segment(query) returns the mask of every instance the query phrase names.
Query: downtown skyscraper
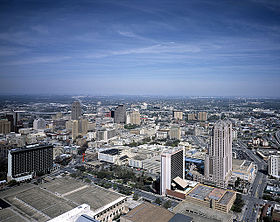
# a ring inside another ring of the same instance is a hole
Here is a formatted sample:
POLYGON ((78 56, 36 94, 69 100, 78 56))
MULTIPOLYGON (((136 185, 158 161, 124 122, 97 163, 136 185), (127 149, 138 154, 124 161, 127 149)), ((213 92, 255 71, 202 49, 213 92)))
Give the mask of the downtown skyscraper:
POLYGON ((120 124, 125 124, 126 122, 126 109, 124 105, 117 105, 119 106, 115 109, 114 114, 114 122, 120 124))
POLYGON ((80 117, 82 113, 81 106, 80 102, 78 101, 74 101, 72 105, 71 114, 71 119, 74 120, 79 120, 80 117))
POLYGON ((216 122, 213 128, 210 143, 207 154, 205 160, 205 165, 204 172, 205 182, 220 187, 226 188, 232 172, 232 125, 230 121, 223 121, 219 120, 221 121, 216 122))
POLYGON ((174 148, 176 149, 164 151, 161 155, 161 166, 160 187, 160 192, 161 196, 166 194, 166 190, 171 190, 171 186, 172 180, 176 178, 176 177, 180 177, 181 179, 185 179, 185 149, 183 148, 174 148))

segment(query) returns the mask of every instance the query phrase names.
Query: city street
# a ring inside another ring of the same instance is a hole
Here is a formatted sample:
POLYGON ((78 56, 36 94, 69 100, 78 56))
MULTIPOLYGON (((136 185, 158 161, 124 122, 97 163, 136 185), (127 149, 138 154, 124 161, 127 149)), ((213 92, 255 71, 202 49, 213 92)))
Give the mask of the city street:
POLYGON ((267 169, 267 165, 265 161, 261 159, 257 156, 250 150, 248 149, 246 144, 240 141, 237 141, 241 148, 236 148, 237 150, 241 150, 247 154, 254 162, 257 165, 258 169, 255 179, 248 194, 243 194, 242 196, 245 203, 246 208, 244 212, 242 221, 254 222, 256 219, 258 213, 259 207, 259 205, 265 203, 262 199, 263 192, 266 186, 267 182, 267 175, 263 174, 264 173, 259 170, 265 170, 267 169))

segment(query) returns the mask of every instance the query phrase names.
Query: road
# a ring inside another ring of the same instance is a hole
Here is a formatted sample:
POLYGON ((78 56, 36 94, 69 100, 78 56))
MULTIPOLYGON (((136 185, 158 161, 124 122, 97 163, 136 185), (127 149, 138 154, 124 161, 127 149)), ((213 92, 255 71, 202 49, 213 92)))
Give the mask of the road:
POLYGON ((167 198, 169 197, 164 197, 159 195, 148 192, 142 190, 136 189, 134 192, 136 193, 144 199, 150 202, 153 202, 158 198, 162 201, 160 202, 164 202, 168 200, 171 202, 171 206, 172 208, 178 205, 180 201, 177 201, 173 199, 167 198))
POLYGON ((259 205, 263 204, 264 202, 262 199, 264 189, 265 189, 267 182, 267 176, 262 172, 266 171, 267 167, 267 163, 254 154, 251 150, 248 149, 246 144, 241 141, 237 141, 241 148, 235 148, 241 150, 245 152, 254 162, 257 165, 258 169, 255 179, 248 194, 244 195, 243 193, 242 197, 245 202, 246 206, 242 219, 242 221, 251 222, 255 222, 256 220, 259 208, 259 205))
POLYGON ((267 168, 267 163, 262 159, 253 153, 253 151, 247 148, 247 145, 241 141, 238 141, 238 143, 240 146, 240 148, 234 148, 238 150, 238 149, 243 151, 244 152, 253 160, 255 164, 257 164, 259 170, 266 170, 267 168))
POLYGON ((259 208, 257 207, 265 202, 262 200, 263 190, 265 189, 267 178, 262 172, 258 171, 250 192, 246 195, 242 195, 243 199, 247 204, 246 209, 243 215, 243 220, 241 221, 247 221, 252 222, 256 221, 257 215, 259 208))

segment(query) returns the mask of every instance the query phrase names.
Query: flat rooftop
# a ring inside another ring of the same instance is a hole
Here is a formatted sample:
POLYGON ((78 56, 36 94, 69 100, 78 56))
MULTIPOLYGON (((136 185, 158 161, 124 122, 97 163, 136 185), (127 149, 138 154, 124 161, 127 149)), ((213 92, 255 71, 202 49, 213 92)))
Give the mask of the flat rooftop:
POLYGON ((226 192, 223 196, 219 201, 219 203, 223 205, 227 205, 230 200, 231 200, 234 195, 234 192, 230 191, 226 191, 226 192))
POLYGON ((232 164, 233 171, 237 171, 248 172, 251 166, 252 162, 247 160, 243 160, 233 159, 232 164))
POLYGON ((221 199, 226 192, 226 190, 219 189, 217 188, 213 188, 215 189, 211 191, 209 195, 208 195, 210 199, 213 199, 217 201, 221 199))
POLYGON ((124 196, 120 194, 95 185, 81 182, 69 177, 56 178, 54 177, 43 184, 37 185, 29 184, 25 184, 0 192, 0 199, 2 199, 10 205, 12 205, 0 211, 0 221, 5 220, 9 221, 10 216, 11 221, 47 221, 64 213, 75 208, 80 205, 85 203, 89 205, 92 211, 99 209, 115 201, 124 196), (20 220, 17 220, 16 214, 20 216, 20 220), (11 217, 11 211, 15 216, 16 217, 11 217))
MULTIPOLYGON (((9 203, 12 207, 5 208, 5 211, 9 210, 21 216, 21 221, 30 221, 34 220, 39 221, 46 221, 70 210, 77 206, 77 205, 71 202, 57 196, 45 190, 40 188, 39 186, 33 185, 34 186, 27 187, 21 186, 9 189, 7 192, 0 193, 0 197, 9 203)), ((3 210, 0 210, 0 217, 4 214, 3 210)))
POLYGON ((202 200, 205 200, 214 189, 215 188, 207 186, 200 184, 196 186, 188 195, 194 198, 202 200))
POLYGON ((27 151, 40 149, 47 148, 53 148, 53 145, 47 144, 33 144, 35 145, 30 145, 22 147, 11 149, 10 152, 13 153, 22 152, 27 151))
POLYGON ((97 186, 93 184, 89 184, 78 181, 70 177, 63 177, 61 178, 57 178, 46 183, 42 185, 42 189, 43 188, 49 191, 58 195, 66 198, 72 201, 78 205, 80 205, 84 203, 88 204, 93 211, 114 201, 121 197, 125 197, 124 196, 116 192, 111 191, 107 189, 97 186))
POLYGON ((119 149, 110 149, 102 151, 100 153, 112 155, 117 155, 121 152, 120 151, 119 149))
POLYGON ((233 215, 230 213, 225 213, 208 208, 194 203, 187 200, 184 200, 176 206, 173 210, 174 213, 180 213, 190 217, 193 218, 193 221, 198 222, 226 222, 233 221, 233 215))
POLYGON ((124 216, 121 216, 124 218, 130 221, 135 222, 145 222, 149 221, 158 222, 168 222, 174 215, 173 213, 162 207, 146 202, 144 202, 129 212, 124 216))
POLYGON ((0 212, 0 221, 11 222, 17 222, 28 221, 26 220, 19 214, 12 210, 12 209, 7 208, 5 209, 1 209, 0 212))

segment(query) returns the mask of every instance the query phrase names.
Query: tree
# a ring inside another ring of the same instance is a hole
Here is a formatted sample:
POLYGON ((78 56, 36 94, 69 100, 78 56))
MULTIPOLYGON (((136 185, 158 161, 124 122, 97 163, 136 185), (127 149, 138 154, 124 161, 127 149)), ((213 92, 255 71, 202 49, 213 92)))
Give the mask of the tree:
POLYGON ((85 182, 90 183, 91 181, 91 180, 87 178, 86 177, 85 182))
POLYGON ((134 193, 133 198, 133 200, 138 200, 139 198, 138 194, 136 193, 134 193))
POLYGON ((163 207, 167 209, 171 207, 171 201, 170 200, 166 201, 163 205, 163 207))
POLYGON ((116 190, 117 189, 117 185, 115 184, 113 184, 113 189, 116 190))
POLYGON ((264 222, 272 222, 272 217, 270 216, 264 216, 263 219, 264 222))
POLYGON ((138 125, 132 124, 131 124, 124 125, 124 128, 127 129, 134 129, 138 127, 138 125))
POLYGON ((159 205, 161 205, 161 201, 162 202, 160 198, 157 197, 155 201, 153 202, 159 205))
POLYGON ((236 182, 235 180, 235 187, 238 187, 240 184, 240 178, 237 178, 236 182))
POLYGON ((77 177, 77 174, 75 173, 73 173, 69 175, 72 177, 75 178, 77 177))
POLYGON ((17 185, 18 185, 18 182, 16 180, 12 180, 10 181, 6 184, 10 187, 17 185))
POLYGON ((268 194, 264 194, 263 197, 263 199, 273 201, 274 200, 272 196, 268 194))
POLYGON ((244 203, 241 195, 239 194, 237 194, 236 199, 233 205, 231 210, 235 212, 241 212, 244 205, 244 203))

